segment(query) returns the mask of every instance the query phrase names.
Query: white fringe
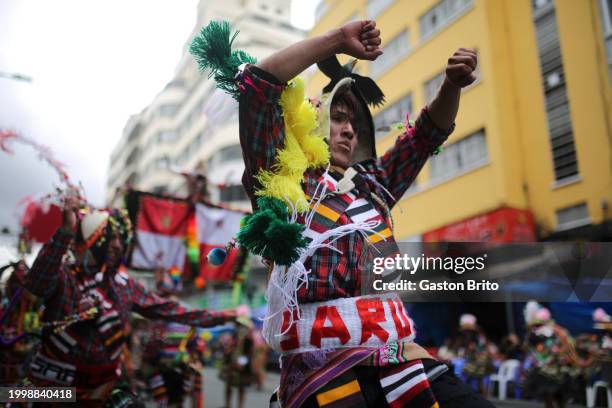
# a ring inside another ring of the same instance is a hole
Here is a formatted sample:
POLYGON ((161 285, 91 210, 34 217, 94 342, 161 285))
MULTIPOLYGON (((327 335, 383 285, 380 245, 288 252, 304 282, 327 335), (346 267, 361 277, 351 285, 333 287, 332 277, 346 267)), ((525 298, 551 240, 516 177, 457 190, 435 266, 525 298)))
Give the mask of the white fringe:
MULTIPOLYGON (((341 237, 357 232, 365 237, 369 234, 378 234, 374 229, 379 225, 380 221, 366 221, 343 225, 325 232, 316 237, 308 246, 300 251, 299 259, 290 266, 275 265, 271 273, 266 296, 268 303, 268 312, 264 322, 262 334, 268 342, 272 344, 273 336, 280 336, 287 333, 294 322, 294 312, 298 320, 300 319, 300 312, 298 300, 298 292, 304 285, 308 286, 308 276, 311 271, 305 267, 306 260, 313 255, 316 250, 326 248, 340 252, 333 244, 341 237), (288 325, 285 330, 281 330, 283 311, 289 311, 288 325)), ((305 231, 309 229, 317 209, 327 192, 327 187, 324 180, 317 185, 311 201, 313 207, 305 216, 305 231), (321 193, 317 196, 320 189, 321 193)), ((294 212, 290 218, 291 222, 296 222, 297 216, 294 212)))

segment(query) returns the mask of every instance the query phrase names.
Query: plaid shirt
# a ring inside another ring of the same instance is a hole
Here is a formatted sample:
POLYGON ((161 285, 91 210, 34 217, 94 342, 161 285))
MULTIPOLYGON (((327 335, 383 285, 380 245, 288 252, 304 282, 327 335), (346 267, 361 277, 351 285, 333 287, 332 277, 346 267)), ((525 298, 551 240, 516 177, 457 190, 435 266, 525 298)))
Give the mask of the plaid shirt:
POLYGON ((129 314, 132 310, 150 319, 160 319, 204 327, 222 324, 228 320, 227 313, 223 311, 189 310, 175 301, 162 298, 149 291, 140 283, 123 271, 110 270, 88 277, 77 265, 65 263, 63 259, 73 238, 73 234, 60 228, 51 240, 43 246, 32 267, 24 279, 24 287, 37 296, 43 298, 45 307, 42 322, 54 322, 63 320, 68 316, 83 312, 96 304, 92 299, 93 290, 98 301, 99 314, 89 320, 73 323, 60 333, 55 333, 48 327, 43 332, 41 353, 58 361, 76 365, 100 365, 113 363, 118 360, 115 351, 124 346, 123 334, 127 331, 129 314))
MULTIPOLYGON (((268 73, 252 65, 247 65, 241 76, 242 92, 239 103, 240 111, 240 138, 245 164, 245 170, 242 181, 255 209, 256 199, 254 192, 259 187, 254 176, 262 169, 270 170, 275 162, 277 153, 284 145, 285 133, 282 112, 278 102, 284 86, 268 73)), ((455 126, 446 132, 437 128, 424 108, 414 126, 398 137, 394 145, 381 157, 363 162, 358 170, 365 180, 368 187, 359 191, 358 198, 364 198, 372 203, 378 212, 386 216, 387 209, 372 200, 368 191, 377 192, 379 197, 385 200, 389 209, 397 202, 390 200, 377 184, 387 189, 396 200, 400 199, 419 173, 428 158, 438 146, 444 142, 455 126)), ((364 239, 359 233, 353 233, 338 239, 335 246, 342 253, 326 248, 319 249, 308 261, 307 267, 313 271, 308 276, 308 286, 302 288, 298 294, 300 303, 317 302, 336 298, 358 296, 361 292, 360 256, 364 250, 364 239)), ((308 196, 313 195, 324 169, 316 169, 305 173, 305 191, 308 196)), ((338 221, 338 225, 351 223, 349 216, 344 212, 338 221)))
MULTIPOLYGON (((278 102, 284 86, 271 75, 252 65, 248 65, 239 76, 241 95, 239 102, 240 138, 245 164, 245 170, 242 181, 255 209, 256 199, 254 192, 259 187, 254 176, 262 169, 271 169, 276 159, 277 151, 284 146, 285 133, 283 117, 278 102)), ((389 202, 384 192, 379 192, 381 186, 388 190, 396 200, 400 199, 437 146, 444 142, 454 127, 447 132, 436 128, 425 108, 419 116, 414 127, 410 127, 383 156, 362 163, 356 167, 362 179, 366 181, 366 187, 358 190, 356 196, 370 201, 379 214, 386 216, 386 212, 396 201, 389 202), (376 192, 379 197, 386 201, 386 208, 372 199, 369 192, 376 192)), ((359 347, 317 351, 284 355, 281 362, 282 371, 278 396, 284 407, 298 407, 314 391, 353 366, 367 360, 373 362, 385 360, 377 365, 397 364, 416 358, 424 358, 428 354, 415 344, 406 345, 395 343, 378 350, 359 347), (387 348, 401 350, 390 357, 380 360, 381 353, 386 355, 387 348), (403 349, 412 350, 404 356, 403 349)), ((335 242, 335 246, 341 253, 325 248, 319 249, 307 262, 306 267, 311 269, 308 278, 308 286, 300 289, 297 300, 302 303, 324 301, 342 297, 353 297, 361 294, 360 259, 364 252, 365 240, 359 233, 344 235, 335 242)), ((304 186, 307 195, 312 196, 324 170, 318 169, 306 172, 304 186)), ((351 222, 349 216, 344 212, 337 221, 337 226, 351 222)))

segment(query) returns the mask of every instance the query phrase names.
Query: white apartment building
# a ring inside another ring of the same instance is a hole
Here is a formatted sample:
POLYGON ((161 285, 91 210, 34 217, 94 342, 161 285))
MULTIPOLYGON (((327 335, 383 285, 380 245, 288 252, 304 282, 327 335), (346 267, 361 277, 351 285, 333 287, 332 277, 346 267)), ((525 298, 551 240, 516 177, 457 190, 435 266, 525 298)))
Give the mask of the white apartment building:
POLYGON ((162 192, 179 195, 186 195, 185 180, 176 171, 198 171, 207 174, 211 201, 229 203, 234 207, 251 209, 241 184, 241 178, 244 168, 239 144, 237 103, 229 96, 216 89, 213 81, 208 79, 206 73, 200 73, 193 58, 188 52, 188 44, 211 19, 229 20, 233 28, 241 31, 233 45, 260 59, 303 38, 305 33, 290 25, 290 0, 201 0, 198 6, 198 18, 195 26, 183 47, 184 52, 176 70, 175 76, 143 111, 130 117, 126 124, 121 138, 110 158, 106 200, 109 205, 119 205, 122 190, 126 184, 144 191, 162 192))

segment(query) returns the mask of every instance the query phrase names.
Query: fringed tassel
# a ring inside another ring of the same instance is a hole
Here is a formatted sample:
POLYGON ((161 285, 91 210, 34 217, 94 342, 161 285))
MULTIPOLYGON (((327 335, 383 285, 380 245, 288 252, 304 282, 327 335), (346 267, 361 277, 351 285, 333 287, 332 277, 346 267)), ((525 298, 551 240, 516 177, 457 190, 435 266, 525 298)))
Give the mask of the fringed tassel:
POLYGON ((213 21, 201 29, 200 33, 191 43, 189 50, 196 60, 198 64, 200 71, 210 69, 209 78, 214 78, 218 88, 223 90, 234 97, 237 100, 239 96, 239 91, 235 82, 235 77, 238 71, 239 66, 245 63, 255 63, 256 59, 252 57, 244 51, 236 50, 232 51, 232 44, 238 33, 238 31, 231 35, 230 23, 226 22, 213 21))

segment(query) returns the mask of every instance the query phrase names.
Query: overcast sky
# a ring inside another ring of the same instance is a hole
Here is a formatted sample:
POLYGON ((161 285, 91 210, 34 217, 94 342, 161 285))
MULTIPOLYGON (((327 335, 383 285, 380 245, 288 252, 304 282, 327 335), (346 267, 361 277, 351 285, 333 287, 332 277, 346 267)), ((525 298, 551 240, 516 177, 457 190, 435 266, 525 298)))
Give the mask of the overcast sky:
MULTIPOLYGON (((172 77, 181 54, 181 48, 195 23, 197 0, 0 0, 0 72, 16 72, 32 77, 34 82, 28 83, 0 78, 0 128, 16 130, 51 148, 56 158, 65 164, 70 178, 82 181, 88 200, 96 205, 102 205, 109 156, 129 116, 142 110, 172 77)), ((0 150, 0 227, 8 225, 14 228, 18 213, 17 202, 27 195, 50 193, 60 180, 48 165, 40 162, 32 149, 13 144, 16 154, 9 156, 0 150)), ((293 0, 293 24, 304 29, 311 28, 314 18, 314 8, 318 0, 293 0)))

